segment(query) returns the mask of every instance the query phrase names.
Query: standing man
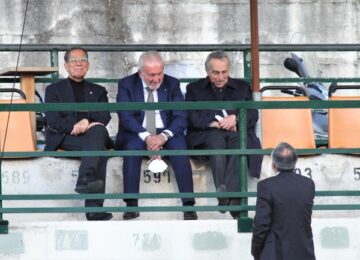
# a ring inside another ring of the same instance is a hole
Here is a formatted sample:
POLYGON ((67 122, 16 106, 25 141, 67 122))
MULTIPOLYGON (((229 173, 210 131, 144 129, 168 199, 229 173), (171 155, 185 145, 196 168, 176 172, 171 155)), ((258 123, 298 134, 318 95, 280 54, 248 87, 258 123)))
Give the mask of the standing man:
MULTIPOLYGON (((186 150, 187 146, 184 134, 187 124, 185 110, 153 110, 151 111, 121 111, 118 113, 119 117, 119 132, 117 137, 116 146, 128 150, 158 150, 162 149, 177 150, 186 150)), ((178 102, 184 100, 180 88, 180 84, 178 80, 170 76, 164 74, 164 63, 160 54, 154 51, 150 51, 142 54, 139 59, 138 72, 120 80, 118 84, 118 89, 117 102, 178 102)), ((139 193, 139 187, 142 156, 125 156, 123 161, 124 193, 139 193)), ((193 185, 192 172, 188 156, 180 155, 176 156, 169 156, 172 166, 174 170, 178 187, 180 192, 193 192, 193 185)), ((184 220, 193 220, 197 219, 197 214, 193 211, 184 212, 184 220)), ((123 216, 125 220, 137 218, 140 214, 136 212, 125 212, 123 216)), ((192 206, 196 203, 193 198, 183 198, 182 202, 184 206, 192 206)), ((124 199, 128 207, 139 205, 137 199, 124 199)))
POLYGON ((251 253, 256 260, 315 260, 313 239, 311 225, 311 219, 315 188, 314 182, 310 179, 295 173, 294 171, 297 159, 296 153, 293 147, 286 143, 281 143, 272 151, 272 168, 276 172, 276 176, 268 178, 258 183, 257 190, 256 215, 255 214, 254 222, 251 253))
MULTIPOLYGON (((75 151, 103 150, 112 147, 112 142, 107 131, 106 126, 109 122, 111 118, 109 112, 105 111, 65 111, 55 112, 49 111, 46 115, 48 126, 46 130, 46 151, 53 151, 57 149, 61 149, 75 151)), ((88 55, 87 51, 82 48, 76 47, 66 51, 64 58, 65 62, 64 66, 68 74, 68 78, 47 86, 45 93, 45 103, 57 103, 108 102, 107 93, 104 87, 88 82, 84 78, 89 68, 88 55)), ((76 193, 104 193, 106 175, 107 157, 81 157, 81 161, 77 183, 75 189, 76 193)), ((86 213, 87 220, 110 220, 113 214, 104 212, 102 213, 86 213)), ((97 199, 95 200, 85 200, 85 207, 102 207, 104 200, 97 199)))
MULTIPOLYGON (((226 53, 222 51, 216 51, 209 54, 205 63, 205 69, 207 73, 207 77, 191 83, 187 86, 186 101, 239 101, 252 100, 252 92, 249 84, 245 80, 234 79, 229 77, 230 60, 226 53)), ((213 110, 194 110, 190 111, 188 116, 189 122, 187 140, 190 149, 239 149, 239 136, 237 115, 238 111, 234 110, 215 109, 213 110)), ((210 164, 216 189, 219 192, 235 192, 240 191, 239 156, 237 155, 210 155, 210 164)), ((247 148, 261 149, 260 142, 255 133, 255 126, 258 119, 258 114, 257 110, 251 109, 247 111, 247 148)), ((262 155, 252 155, 248 157, 249 172, 251 176, 259 178, 261 169, 262 159, 262 155)), ((218 198, 220 206, 241 204, 238 198, 230 199, 226 198, 218 198)), ((237 218, 240 212, 234 211, 231 214, 233 218, 237 218)))

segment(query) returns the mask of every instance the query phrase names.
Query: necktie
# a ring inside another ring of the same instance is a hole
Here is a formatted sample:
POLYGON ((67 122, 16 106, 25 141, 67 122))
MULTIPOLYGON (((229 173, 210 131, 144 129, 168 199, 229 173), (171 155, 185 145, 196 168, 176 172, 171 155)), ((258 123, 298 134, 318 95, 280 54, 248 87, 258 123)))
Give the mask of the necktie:
MULTIPOLYGON (((154 134, 156 134, 155 114, 155 110, 147 110, 145 111, 146 121, 146 128, 149 133, 153 135, 154 134)), ((154 101, 153 91, 148 87, 146 89, 148 92, 147 103, 153 103, 154 101)))

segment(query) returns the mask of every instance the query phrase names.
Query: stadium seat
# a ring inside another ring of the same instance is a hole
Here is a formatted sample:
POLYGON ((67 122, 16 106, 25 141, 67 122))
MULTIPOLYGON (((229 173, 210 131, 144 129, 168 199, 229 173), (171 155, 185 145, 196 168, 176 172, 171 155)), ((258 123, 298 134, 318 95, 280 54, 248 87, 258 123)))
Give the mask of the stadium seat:
MULTIPOLYGON (((31 121, 31 112, 27 111, 2 111, 0 114, 0 151, 5 150, 3 151, 8 152, 35 151, 36 146, 35 141, 33 137, 31 121)), ((22 99, 13 99, 12 102, 14 104, 23 104, 27 102, 22 93, 22 99)), ((6 104, 10 103, 10 99, 0 99, 0 104, 6 104)), ((3 90, 10 90, 8 89, 0 89, 0 92, 7 92, 3 90)), ((19 93, 17 89, 16 92, 19 93)))
MULTIPOLYGON (((360 108, 348 108, 344 109, 331 108, 329 111, 329 127, 328 144, 329 148, 360 148, 360 140, 359 136, 360 130, 360 108)), ((334 86, 329 89, 329 100, 360 100, 360 96, 335 96, 331 95, 337 90, 346 89, 360 89, 360 86, 353 86, 334 86)))
MULTIPOLYGON (((274 148, 279 142, 286 142, 290 144, 295 148, 300 149, 316 149, 312 120, 311 109, 263 109, 261 113, 262 133, 262 148, 267 149, 274 148)), ((295 86, 269 86, 261 89, 261 93, 267 90, 279 90, 284 93, 289 93, 288 89, 295 89, 296 96, 262 96, 262 101, 308 101, 307 97, 297 94, 301 93, 302 89, 295 86)))

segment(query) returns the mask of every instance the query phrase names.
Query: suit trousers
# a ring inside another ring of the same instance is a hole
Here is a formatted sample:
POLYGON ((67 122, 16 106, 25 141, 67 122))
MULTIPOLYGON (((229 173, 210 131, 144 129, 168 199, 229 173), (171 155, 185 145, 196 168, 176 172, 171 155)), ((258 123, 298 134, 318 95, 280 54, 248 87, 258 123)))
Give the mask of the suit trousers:
MULTIPOLYGON (((216 189, 221 185, 226 185, 226 191, 233 192, 240 190, 240 176, 238 171, 239 163, 239 155, 210 155, 209 158, 213 176, 216 189)), ((206 130, 206 137, 204 145, 204 149, 239 149, 239 141, 238 132, 231 132, 223 130, 217 129, 206 130)))
MULTIPOLYGON (((183 193, 188 192, 193 192, 193 183, 191 166, 188 156, 181 155, 177 156, 168 156, 174 170, 179 192, 183 193)), ((141 170, 141 165, 143 157, 139 156, 125 156, 123 160, 124 192, 127 193, 139 193, 140 178, 141 170)), ((137 134, 125 132, 124 135, 124 141, 123 150, 146 150, 145 142, 139 138, 137 134)), ((174 136, 164 144, 164 149, 171 150, 186 150, 187 148, 186 142, 184 136, 174 136)), ((195 202, 193 198, 183 198, 182 201, 183 205, 190 206, 194 205, 195 202)), ((137 200, 129 199, 124 199, 128 206, 137 206, 137 200)))
MULTIPOLYGON (((66 135, 63 141, 60 145, 59 148, 66 150, 75 151, 92 151, 105 150, 109 139, 109 136, 106 128, 102 125, 95 125, 82 135, 77 136, 71 135, 66 135)), ((98 179, 102 180, 105 184, 106 178, 106 170, 108 157, 104 157, 94 156, 90 157, 86 156, 87 157, 80 157, 81 161, 79 169, 78 182, 85 177, 91 179, 98 179)), ((85 206, 102 206, 104 200, 100 199, 96 199, 92 200, 85 200, 85 206)), ((99 192, 104 193, 105 191, 105 185, 104 185, 103 189, 99 192)))

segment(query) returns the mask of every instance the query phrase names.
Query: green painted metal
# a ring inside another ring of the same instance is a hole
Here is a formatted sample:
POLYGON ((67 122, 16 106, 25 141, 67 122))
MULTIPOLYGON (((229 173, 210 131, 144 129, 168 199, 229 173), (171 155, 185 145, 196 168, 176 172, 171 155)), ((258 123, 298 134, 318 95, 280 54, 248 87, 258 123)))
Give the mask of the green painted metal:
MULTIPOLYGON (((239 120, 238 124, 239 132, 240 149, 247 149, 247 109, 240 109, 239 114, 239 120)), ((243 154, 239 156, 240 164, 240 192, 247 192, 248 188, 247 186, 248 182, 247 178, 248 174, 247 155, 243 154)), ((248 216, 248 211, 241 211, 240 216, 238 220, 238 232, 251 232, 252 228, 252 220, 248 216)), ((241 197, 240 200, 242 206, 248 206, 248 197, 241 197)))
MULTIPOLYGON (((50 52, 50 63, 52 67, 57 67, 59 66, 58 57, 58 51, 56 49, 52 49, 50 52)), ((55 81, 59 79, 59 73, 57 72, 53 73, 51 73, 51 79, 55 81)))
MULTIPOLYGON (((8 230, 9 222, 6 220, 4 220, 0 219, 0 234, 8 234, 8 230)), ((1 211, 5 208, 1 207, 0 208, 1 211)), ((1 216, 2 214, 2 212, 0 212, 1 216)))

